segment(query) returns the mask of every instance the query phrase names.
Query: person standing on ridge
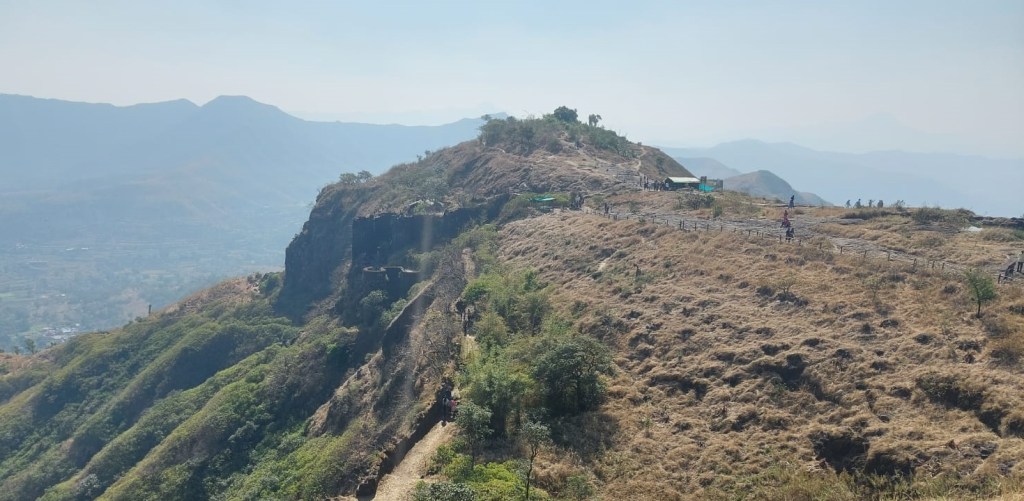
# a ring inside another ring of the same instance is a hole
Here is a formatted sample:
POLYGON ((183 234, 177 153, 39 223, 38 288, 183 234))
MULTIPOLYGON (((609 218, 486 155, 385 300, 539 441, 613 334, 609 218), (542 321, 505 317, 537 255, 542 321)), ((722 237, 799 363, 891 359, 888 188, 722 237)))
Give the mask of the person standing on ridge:
POLYGON ((794 208, 795 195, 791 195, 788 207, 790 208, 794 208))
POLYGON ((1024 272, 1024 250, 1022 250, 1019 254, 1017 258, 1016 269, 1018 273, 1020 273, 1024 272))

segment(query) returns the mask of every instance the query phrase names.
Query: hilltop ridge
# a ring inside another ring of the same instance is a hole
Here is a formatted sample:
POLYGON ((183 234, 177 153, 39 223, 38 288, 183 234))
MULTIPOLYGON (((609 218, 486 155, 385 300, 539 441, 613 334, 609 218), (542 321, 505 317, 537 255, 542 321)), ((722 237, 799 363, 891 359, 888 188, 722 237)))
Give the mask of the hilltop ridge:
POLYGON ((505 119, 493 119, 484 126, 479 139, 439 150, 413 163, 402 164, 364 183, 351 184, 339 183, 323 188, 307 222, 287 249, 284 296, 304 304, 311 298, 320 298, 329 290, 328 281, 337 276, 336 271, 350 256, 351 234, 331 231, 338 226, 349 227, 353 220, 388 213, 404 214, 422 204, 421 210, 444 214, 460 208, 490 206, 495 199, 500 203, 517 193, 585 192, 591 195, 633 189, 642 175, 656 178, 691 175, 685 167, 655 148, 629 143, 612 132, 591 127, 590 131, 601 135, 600 141, 580 137, 575 127, 553 120, 521 120, 510 117, 505 119), (317 291, 307 297, 307 291, 317 291))
POLYGON ((352 174, 321 190, 302 230, 288 247, 285 271, 234 279, 117 330, 87 334, 29 357, 0 358, 0 499, 326 499, 341 496, 375 497, 382 477, 401 471, 403 494, 422 501, 453 492, 468 499, 511 499, 529 491, 541 499, 783 499, 813 496, 834 500, 903 498, 1013 499, 1024 484, 1024 417, 1019 389, 1024 382, 1024 293, 1019 280, 1002 284, 980 318, 959 273, 966 267, 995 272, 996 260, 1023 241, 1018 229, 986 226, 979 232, 961 232, 969 213, 929 208, 851 209, 798 206, 787 213, 798 233, 784 241, 779 203, 736 193, 641 191, 638 179, 690 173, 658 150, 631 143, 610 131, 548 116, 541 119, 489 121, 478 139, 430 153, 376 177, 352 174), (445 390, 461 397, 452 442, 439 439, 445 390), (411 449, 417 462, 399 468, 411 449), (434 451, 415 447, 427 436, 434 451))

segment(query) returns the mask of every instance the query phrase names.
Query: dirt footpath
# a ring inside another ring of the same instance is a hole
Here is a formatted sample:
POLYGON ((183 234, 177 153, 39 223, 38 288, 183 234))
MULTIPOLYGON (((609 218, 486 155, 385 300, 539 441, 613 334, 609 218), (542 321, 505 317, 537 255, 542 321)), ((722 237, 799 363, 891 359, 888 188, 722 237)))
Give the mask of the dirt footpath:
POLYGON ((431 459, 438 447, 451 439, 455 431, 455 425, 450 423, 446 427, 438 423, 418 442, 412 448, 393 472, 385 476, 379 484, 376 495, 373 499, 379 501, 403 501, 407 500, 418 481, 425 475, 431 459))

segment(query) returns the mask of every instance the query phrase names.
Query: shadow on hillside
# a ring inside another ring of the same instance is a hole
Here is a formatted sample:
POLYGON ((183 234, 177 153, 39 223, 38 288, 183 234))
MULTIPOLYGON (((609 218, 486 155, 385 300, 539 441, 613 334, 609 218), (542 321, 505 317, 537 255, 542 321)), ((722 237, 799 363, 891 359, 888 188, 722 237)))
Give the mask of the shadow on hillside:
POLYGON ((604 451, 614 447, 620 427, 619 418, 601 411, 583 413, 578 416, 563 419, 552 428, 552 437, 556 444, 576 452, 583 461, 592 461, 600 457, 604 451))

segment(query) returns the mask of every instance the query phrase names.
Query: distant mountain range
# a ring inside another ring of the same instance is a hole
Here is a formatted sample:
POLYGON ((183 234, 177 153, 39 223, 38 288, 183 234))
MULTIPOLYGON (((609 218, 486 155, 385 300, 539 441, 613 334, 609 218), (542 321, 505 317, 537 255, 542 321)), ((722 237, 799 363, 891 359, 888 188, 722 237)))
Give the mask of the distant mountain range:
POLYGON ((233 175, 244 169, 256 188, 271 180, 275 191, 310 202, 315 192, 309 189, 335 179, 340 172, 366 170, 377 173, 396 163, 412 160, 418 153, 475 137, 481 119, 466 119, 444 126, 413 126, 304 121, 273 107, 242 96, 221 96, 200 107, 186 100, 120 107, 0 94, 0 172, 6 180, 0 189, 6 192, 22 189, 47 189, 84 180, 118 181, 122 179, 200 171, 205 176, 230 177, 233 183, 243 181, 233 175))
POLYGON ((793 195, 797 204, 818 206, 833 205, 813 193, 795 191, 788 182, 768 171, 761 170, 745 174, 741 174, 724 179, 724 189, 736 191, 759 197, 771 199, 777 199, 787 203, 789 199, 793 195))
POLYGON ((933 205, 949 208, 963 207, 983 215, 1020 216, 1024 210, 1021 193, 1024 182, 1024 160, 996 159, 974 156, 939 153, 915 153, 899 151, 884 151, 860 154, 818 151, 788 143, 770 143, 750 139, 726 143, 710 148, 661 148, 675 158, 710 158, 743 172, 768 170, 802 189, 816 193, 825 199, 841 205, 847 200, 883 200, 888 203, 901 200, 912 206, 933 205))
POLYGON ((674 158, 689 169, 697 176, 706 176, 710 179, 724 179, 743 174, 740 171, 726 165, 716 159, 704 157, 699 157, 693 158, 674 156, 674 158))
POLYGON ((0 348, 5 334, 24 332, 24 327, 82 324, 82 328, 102 328, 120 324, 145 311, 147 304, 162 305, 222 277, 282 266, 285 244, 298 232, 319 189, 345 172, 380 172, 397 163, 416 160, 417 155, 476 137, 482 119, 467 119, 441 126, 413 126, 304 121, 246 97, 221 96, 201 106, 183 100, 121 107, 0 94, 0 348), (116 301, 124 308, 98 304, 116 301))
POLYGON ((832 204, 813 193, 796 191, 788 182, 769 171, 761 170, 743 174, 738 170, 728 166, 715 159, 706 157, 673 157, 679 162, 688 168, 697 176, 706 176, 710 179, 719 179, 724 181, 724 189, 736 191, 759 197, 784 201, 788 201, 791 196, 796 196, 795 200, 798 204, 819 206, 832 204))

